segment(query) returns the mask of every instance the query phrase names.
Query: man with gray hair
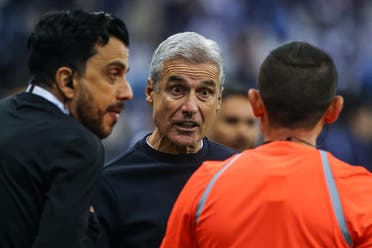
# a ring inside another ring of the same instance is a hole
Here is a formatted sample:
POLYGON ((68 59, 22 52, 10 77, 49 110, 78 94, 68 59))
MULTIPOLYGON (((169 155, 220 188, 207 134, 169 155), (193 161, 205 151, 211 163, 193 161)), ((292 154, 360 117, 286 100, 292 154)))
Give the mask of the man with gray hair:
POLYGON ((221 52, 217 43, 193 32, 186 32, 173 35, 161 43, 154 53, 150 67, 150 74, 147 82, 146 93, 146 101, 152 106, 155 128, 153 132, 137 142, 129 151, 120 156, 106 167, 104 171, 103 180, 94 204, 98 218, 101 224, 101 236, 98 247, 159 247, 166 228, 167 220, 173 205, 179 193, 190 176, 204 160, 223 160, 236 152, 229 148, 209 141, 205 136, 207 131, 214 121, 216 112, 220 107, 224 76, 221 52))

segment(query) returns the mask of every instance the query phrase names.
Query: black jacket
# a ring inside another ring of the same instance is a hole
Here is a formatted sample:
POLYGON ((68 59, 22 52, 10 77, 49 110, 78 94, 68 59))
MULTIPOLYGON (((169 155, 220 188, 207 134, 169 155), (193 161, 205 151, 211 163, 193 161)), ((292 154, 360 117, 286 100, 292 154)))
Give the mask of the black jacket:
POLYGON ((38 248, 42 247, 53 248, 68 248, 83 247, 85 242, 88 222, 88 213, 96 183, 100 177, 104 159, 103 147, 99 139, 70 116, 65 114, 52 103, 39 96, 28 93, 22 93, 5 99, 0 102, 0 230, 0 247, 25 248, 29 247, 38 248))

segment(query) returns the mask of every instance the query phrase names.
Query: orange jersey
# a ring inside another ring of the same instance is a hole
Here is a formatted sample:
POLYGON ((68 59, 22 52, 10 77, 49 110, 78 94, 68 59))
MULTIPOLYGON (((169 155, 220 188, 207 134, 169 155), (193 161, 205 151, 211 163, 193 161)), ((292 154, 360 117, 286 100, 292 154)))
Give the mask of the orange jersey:
POLYGON ((262 247, 266 248, 311 247, 372 247, 372 174, 362 167, 351 166, 337 159, 327 152, 321 151, 305 145, 289 141, 275 141, 234 156, 223 162, 205 162, 188 181, 175 204, 168 222, 167 230, 161 248, 191 248, 195 247, 210 248, 233 248, 262 247))

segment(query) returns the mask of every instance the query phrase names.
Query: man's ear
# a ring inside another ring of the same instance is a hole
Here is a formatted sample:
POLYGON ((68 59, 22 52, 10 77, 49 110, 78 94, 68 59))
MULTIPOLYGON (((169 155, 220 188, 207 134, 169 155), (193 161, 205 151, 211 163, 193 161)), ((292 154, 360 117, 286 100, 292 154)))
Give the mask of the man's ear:
POLYGON ((265 111, 265 107, 261 96, 258 90, 252 89, 251 88, 248 92, 248 98, 252 108, 253 112, 256 117, 261 117, 264 115, 265 111))
POLYGON ((146 90, 145 88, 146 101, 150 104, 152 105, 153 101, 154 87, 154 83, 150 77, 148 77, 147 81, 146 90))
POLYGON ((74 95, 74 86, 73 75, 72 70, 68 67, 61 67, 59 68, 58 68, 55 75, 55 79, 56 85, 62 95, 63 95, 64 99, 70 100, 73 99, 74 95))
POLYGON ((344 101, 342 96, 336 95, 338 96, 335 96, 323 117, 324 122, 328 124, 334 123, 338 118, 342 110, 344 101))
POLYGON ((222 95, 224 88, 222 87, 219 93, 218 98, 218 102, 217 106, 216 111, 220 110, 222 102, 222 95))

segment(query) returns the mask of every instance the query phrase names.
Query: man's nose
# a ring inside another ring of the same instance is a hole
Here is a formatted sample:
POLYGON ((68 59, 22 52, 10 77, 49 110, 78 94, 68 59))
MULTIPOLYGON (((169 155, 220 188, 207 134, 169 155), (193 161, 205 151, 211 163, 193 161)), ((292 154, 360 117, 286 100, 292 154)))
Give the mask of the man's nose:
POLYGON ((249 136, 252 131, 251 129, 253 128, 248 127, 244 121, 242 120, 241 119, 238 123, 238 125, 236 127, 236 132, 240 134, 245 137, 249 136))
POLYGON ((123 84, 118 89, 117 96, 118 100, 124 101, 125 100, 131 100, 133 97, 133 92, 129 82, 126 79, 123 84))
POLYGON ((189 94, 185 100, 185 101, 182 106, 182 112, 186 114, 194 114, 198 111, 198 107, 197 100, 194 94, 189 94))

